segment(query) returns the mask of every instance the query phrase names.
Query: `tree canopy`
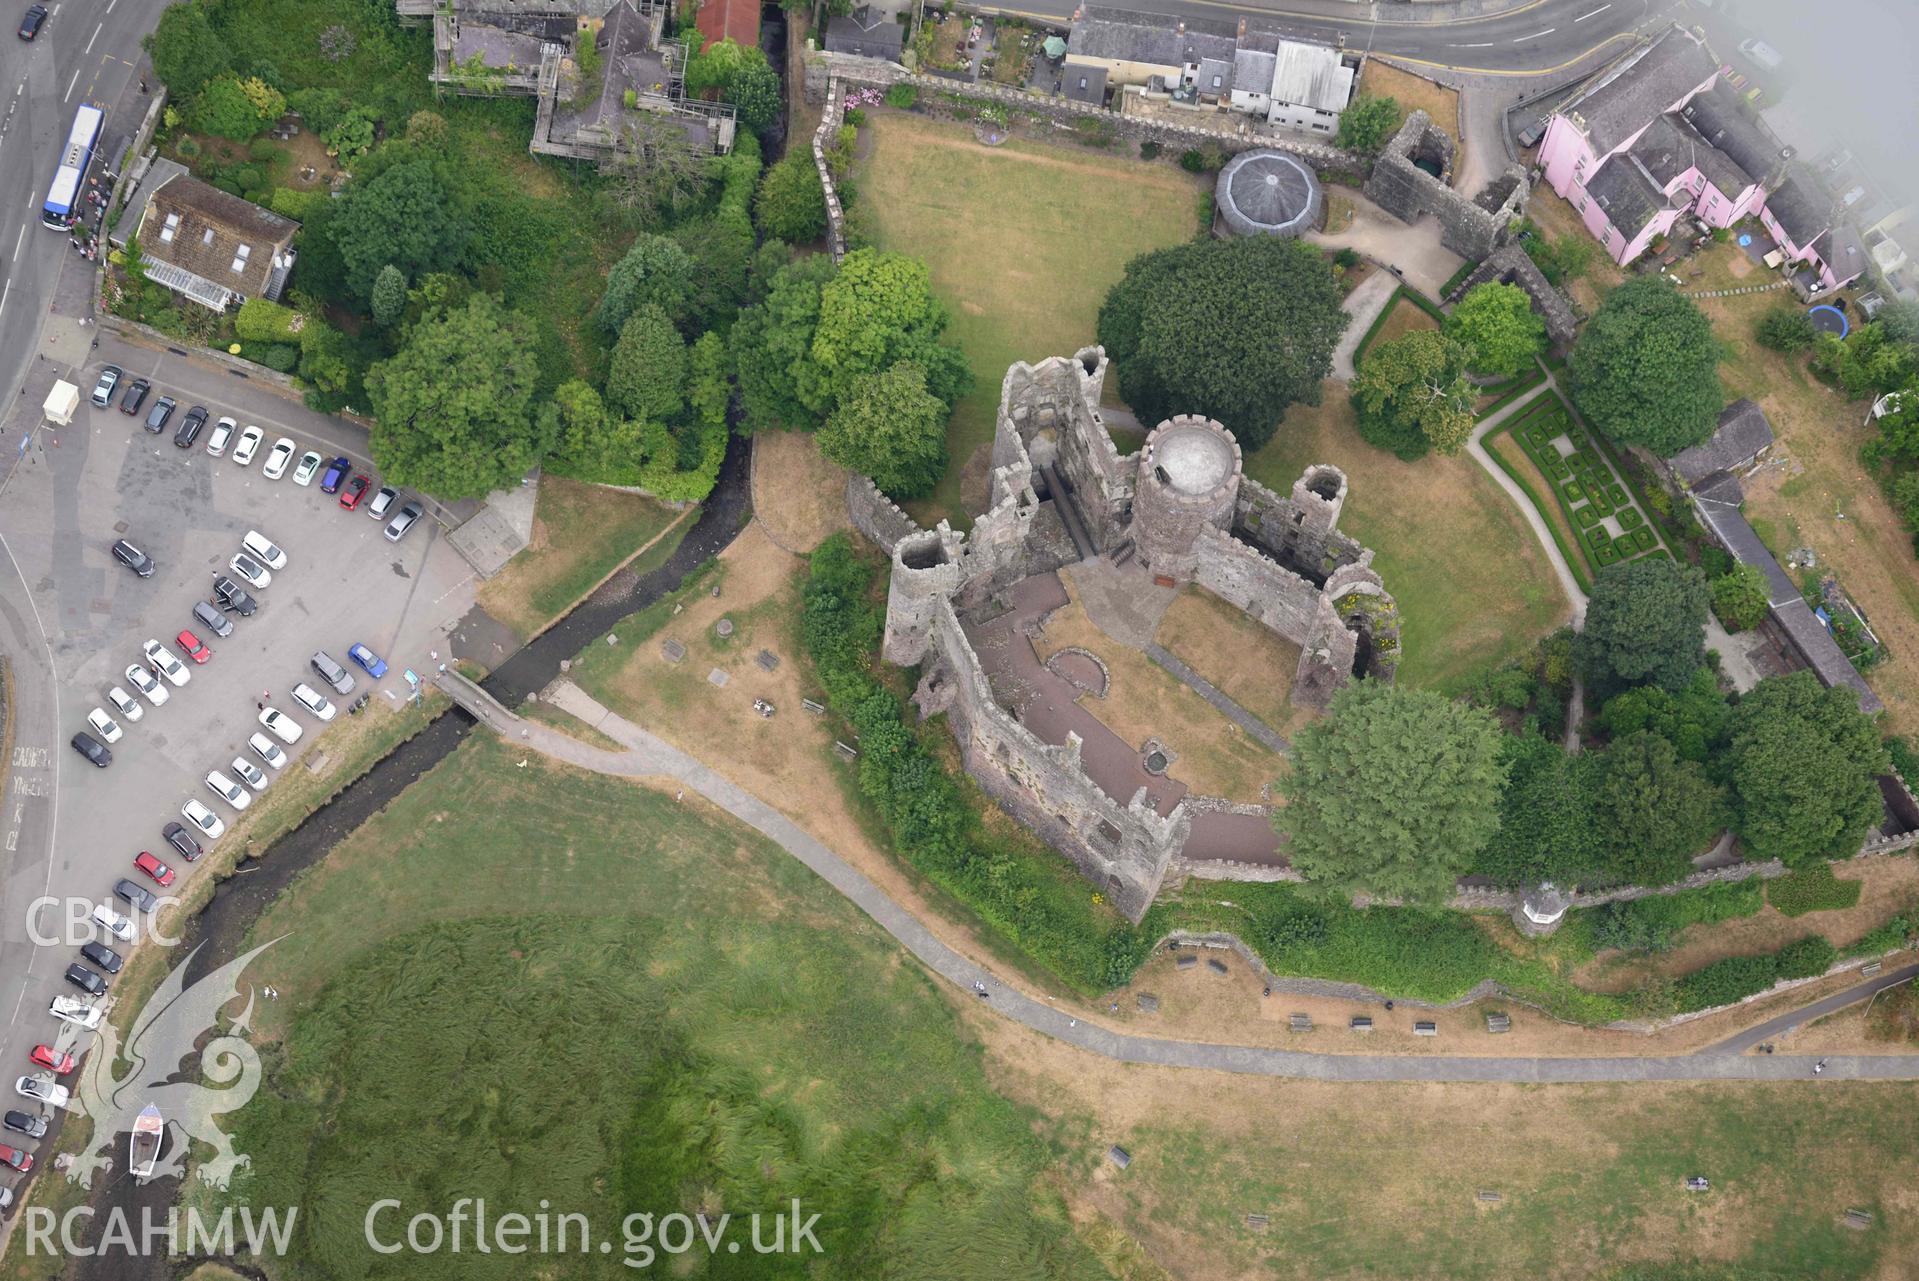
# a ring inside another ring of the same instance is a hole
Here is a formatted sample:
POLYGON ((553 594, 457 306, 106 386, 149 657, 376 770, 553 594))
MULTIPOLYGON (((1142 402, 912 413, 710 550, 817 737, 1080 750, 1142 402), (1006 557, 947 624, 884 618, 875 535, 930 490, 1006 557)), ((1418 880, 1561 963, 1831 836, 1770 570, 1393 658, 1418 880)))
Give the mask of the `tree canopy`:
POLYGON ((821 451, 830 459, 871 478, 883 491, 896 498, 914 498, 929 492, 947 467, 946 429, 947 405, 927 390, 923 370, 913 361, 901 361, 878 373, 859 377, 818 432, 821 451))
POLYGON ((1443 902, 1499 828, 1499 796, 1506 768, 1501 758, 1501 734, 1490 714, 1431 691, 1362 681, 1335 694, 1328 717, 1310 724, 1295 740, 1294 768, 1283 782, 1288 804, 1275 814, 1274 823, 1291 835, 1287 858, 1309 881, 1337 894, 1361 891, 1418 902, 1443 902))
POLYGON ((815 430, 824 418, 800 392, 800 382, 817 383, 811 365, 812 338, 818 322, 822 285, 833 276, 834 266, 829 255, 819 254, 793 260, 773 273, 765 301, 742 310, 730 335, 747 431, 770 428, 815 430))
POLYGON ((811 359, 820 372, 821 385, 813 397, 815 408, 822 411, 843 399, 858 379, 908 359, 920 365, 927 389, 950 407, 971 386, 971 373, 962 353, 939 342, 950 315, 932 291, 929 269, 917 259, 873 249, 860 249, 846 255, 837 273, 821 287, 819 320, 813 336, 811 359))
POLYGON ((469 233, 454 198, 431 161, 413 157, 387 167, 363 185, 351 185, 326 224, 345 268, 347 286, 355 297, 368 300, 377 275, 389 263, 411 278, 446 269, 460 260, 469 233))
POLYGON ((826 210, 822 180, 809 151, 793 147, 779 162, 764 171, 755 203, 755 218, 764 235, 794 244, 805 244, 819 239, 826 233, 826 210))
POLYGON ((1403 117, 1398 102, 1390 97, 1360 95, 1341 112, 1335 139, 1339 146, 1366 156, 1375 155, 1389 141, 1402 125, 1403 117))
POLYGON ((1605 849, 1605 864, 1609 879, 1618 884, 1665 885, 1691 873, 1691 859, 1704 851, 1727 822, 1727 809, 1723 789, 1709 778, 1702 764, 1682 758, 1668 739, 1645 730, 1614 741, 1598 758, 1600 775, 1594 798, 1593 817, 1605 849))
POLYGON ((1467 348, 1436 330, 1415 330, 1396 339, 1374 343, 1363 357, 1352 385, 1351 399, 1357 413, 1360 435, 1408 462, 1433 449, 1448 455, 1461 449, 1473 430, 1478 391, 1466 376, 1467 348))
POLYGON ((1856 692, 1845 685, 1824 688, 1810 671, 1764 679, 1734 706, 1729 754, 1731 784, 1738 803, 1740 836, 1756 858, 1777 858, 1793 866, 1853 854, 1882 813, 1883 805, 1875 779, 1891 767, 1887 751, 1872 721, 1859 710, 1856 692))
POLYGON ((173 4, 162 10, 155 29, 141 41, 150 56, 156 75, 175 99, 184 103, 198 94, 207 83, 233 67, 233 54, 226 42, 212 29, 205 6, 195 0, 173 4))
POLYGON ((606 402, 614 411, 629 418, 664 424, 676 418, 684 407, 688 364, 688 348, 664 310, 649 302, 639 307, 627 320, 614 347, 605 392, 606 402))
POLYGON ((1507 772, 1498 803, 1499 826, 1469 869, 1506 886, 1529 886, 1548 879, 1565 888, 1594 880, 1602 849, 1593 813, 1595 757, 1567 755, 1557 743, 1533 734, 1500 736, 1501 761, 1507 772))
POLYGON ((608 274, 604 293, 593 317, 596 325, 609 336, 618 336, 635 309, 651 302, 677 321, 681 318, 693 288, 694 263, 681 244, 663 235, 641 234, 608 274))
POLYGON ((1671 742, 1681 759, 1708 764, 1719 756, 1731 723, 1731 707, 1712 670, 1703 666, 1696 670, 1683 688, 1675 693, 1655 686, 1640 686, 1624 691, 1606 702, 1595 724, 1616 740, 1643 730, 1653 732, 1671 742))
POLYGON ((1575 344, 1567 368, 1574 404, 1596 428, 1622 444, 1639 444, 1665 457, 1705 440, 1713 433, 1724 399, 1716 372, 1720 348, 1707 318, 1694 302, 1658 276, 1637 276, 1612 289, 1575 344))
POLYGON ((1154 424, 1179 412, 1207 415, 1227 425, 1248 454, 1271 438, 1290 404, 1318 404, 1321 383, 1330 373, 1334 345, 1348 322, 1337 280, 1317 248, 1297 241, 1248 237, 1192 242, 1136 257, 1103 302, 1098 318, 1098 338, 1117 368, 1121 393, 1143 423, 1154 424))
POLYGON ((1473 288, 1456 305, 1444 326, 1445 333, 1468 350, 1468 368, 1480 375, 1506 377, 1517 373, 1546 349, 1547 337, 1544 322, 1533 310, 1530 297, 1518 286, 1489 281, 1473 288))
POLYGON ((461 309, 435 313, 413 326, 401 351, 367 371, 366 386, 375 419, 370 441, 374 460, 391 484, 416 488, 444 500, 475 498, 518 482, 545 452, 545 443, 534 430, 530 410, 538 373, 530 322, 483 294, 474 294, 461 309))
POLYGON ((1631 685, 1652 684, 1673 692, 1684 689, 1704 662, 1704 632, 1709 596, 1702 572, 1664 557, 1643 557, 1603 568, 1596 577, 1578 647, 1587 679, 1603 694, 1631 685))
POLYGON ((408 283, 406 275, 397 267, 390 263, 383 266, 375 278, 371 296, 371 311, 376 324, 384 328, 394 325, 404 313, 408 299, 408 283))

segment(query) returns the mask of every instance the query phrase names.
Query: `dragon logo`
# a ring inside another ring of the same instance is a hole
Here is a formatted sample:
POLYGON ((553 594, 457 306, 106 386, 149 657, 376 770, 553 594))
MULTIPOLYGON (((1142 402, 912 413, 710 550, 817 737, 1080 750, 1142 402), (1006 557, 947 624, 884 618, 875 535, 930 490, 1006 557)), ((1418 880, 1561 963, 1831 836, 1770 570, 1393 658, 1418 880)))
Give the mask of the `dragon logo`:
POLYGON ((261 1080, 260 1056, 245 1038, 254 1009, 254 989, 238 987, 240 973, 277 938, 241 956, 187 988, 184 977, 199 949, 195 948, 145 1004, 129 1030, 124 1047, 113 1024, 104 1022, 76 1088, 73 1110, 93 1119, 93 1146, 77 1155, 66 1173, 70 1181, 89 1188, 95 1172, 113 1168, 112 1146, 125 1140, 144 1107, 157 1105, 171 1132, 151 1178, 178 1178, 183 1175, 188 1136, 214 1148, 214 1156, 198 1166, 198 1176, 213 1187, 225 1190, 235 1170, 250 1163, 216 1121, 215 1116, 240 1109, 254 1097, 261 1080), (200 1046, 200 1037, 217 1029, 222 1012, 244 993, 247 1004, 225 1029, 200 1046), (197 1055, 204 1083, 176 1079, 184 1060, 197 1055), (123 1076, 113 1075, 123 1058, 131 1066, 123 1076))

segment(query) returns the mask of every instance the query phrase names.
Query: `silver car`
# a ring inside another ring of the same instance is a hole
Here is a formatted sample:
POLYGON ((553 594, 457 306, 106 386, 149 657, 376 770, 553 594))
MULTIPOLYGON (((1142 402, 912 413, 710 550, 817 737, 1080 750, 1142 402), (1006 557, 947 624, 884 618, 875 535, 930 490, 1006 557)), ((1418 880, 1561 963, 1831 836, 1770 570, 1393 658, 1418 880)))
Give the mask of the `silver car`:
POLYGON ((384 537, 391 542, 398 542, 408 531, 424 512, 417 502, 410 501, 403 505, 391 522, 384 528, 384 537))

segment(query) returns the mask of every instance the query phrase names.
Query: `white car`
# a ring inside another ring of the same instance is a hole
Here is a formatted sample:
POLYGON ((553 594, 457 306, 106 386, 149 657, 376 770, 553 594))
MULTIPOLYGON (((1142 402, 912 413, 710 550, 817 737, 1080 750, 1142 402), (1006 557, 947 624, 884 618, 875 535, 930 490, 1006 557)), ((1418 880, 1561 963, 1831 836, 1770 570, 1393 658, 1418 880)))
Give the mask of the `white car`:
POLYGON ((226 451, 238 424, 233 418, 223 416, 218 420, 209 436, 206 451, 212 457, 222 457, 226 451))
POLYGON ((145 667, 138 664, 131 664, 125 671, 125 677, 155 708, 166 703, 170 695, 164 684, 157 680, 145 667))
POLYGON ((223 835, 226 829, 223 821, 208 807, 196 799, 190 799, 182 805, 181 814, 190 823, 199 830, 210 840, 216 840, 223 835))
POLYGON ((310 485, 315 476, 325 461, 321 454, 308 449, 301 457, 294 470, 292 478, 295 484, 303 487, 310 485))
POLYGON ((149 639, 142 645, 143 652, 149 663, 163 675, 169 683, 177 687, 183 686, 191 680, 191 674, 181 660, 166 647, 155 639, 149 639))
POLYGON ((105 929, 113 937, 123 942, 131 942, 134 937, 134 924, 131 919, 118 913, 108 904, 103 903, 94 907, 91 919, 105 929))
POLYGON ((258 717, 259 723, 283 743, 289 745, 297 744, 303 733, 302 727, 287 714, 275 708, 269 706, 260 712, 258 717))
POLYGON ((105 744, 111 744, 118 741, 122 736, 121 727, 102 708, 95 708, 87 716, 87 723, 105 744))
POLYGON ((322 722, 329 722, 337 714, 334 705, 316 690, 303 682, 296 685, 292 691, 293 699, 322 722))
POLYGON ((250 465, 264 438, 264 433, 257 426, 249 425, 241 433, 232 455, 232 462, 242 467, 250 465))
POLYGON ((144 712, 139 702, 118 686, 112 686, 107 693, 108 699, 124 719, 132 724, 143 718, 144 712))
POLYGON ((17 1093, 24 1097, 40 1100, 54 1107, 64 1107, 70 1099, 70 1091, 56 1083, 50 1072, 18 1077, 16 1084, 17 1093))
POLYGON ((241 783, 255 792, 262 791, 268 784, 268 777, 260 768, 244 758, 236 756, 231 763, 231 769, 241 783))
POLYGON ((243 550, 272 571, 283 570, 287 563, 286 554, 258 530, 250 530, 243 538, 243 550))
POLYGON ((266 479, 277 481, 284 476, 291 462, 296 446, 292 440, 283 437, 276 440, 263 464, 263 474, 266 479))
POLYGON ((208 788, 238 811, 244 811, 251 803, 251 795, 243 788, 218 770, 208 772, 204 780, 208 788))
POLYGON ((50 1002, 49 1013, 58 1019, 90 1030, 98 1027, 103 1017, 103 1010, 79 998, 56 996, 50 1002))
POLYGON ((271 583, 271 576, 266 567, 245 552, 235 554, 230 563, 230 569, 250 586, 257 590, 264 590, 271 583))
POLYGON ((248 744, 253 753, 273 769, 277 771, 285 768, 288 758, 282 749, 267 736, 255 731, 249 736, 248 744))

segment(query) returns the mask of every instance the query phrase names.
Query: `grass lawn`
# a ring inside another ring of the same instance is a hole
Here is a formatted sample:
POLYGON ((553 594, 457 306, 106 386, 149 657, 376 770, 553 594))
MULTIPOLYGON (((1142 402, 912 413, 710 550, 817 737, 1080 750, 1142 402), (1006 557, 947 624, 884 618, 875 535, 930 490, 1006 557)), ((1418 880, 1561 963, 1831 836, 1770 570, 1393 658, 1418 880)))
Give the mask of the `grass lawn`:
POLYGON ((1405 463, 1360 439, 1344 384, 1328 381, 1319 407, 1293 406, 1272 441, 1245 460, 1246 473, 1284 495, 1308 464, 1327 462, 1345 469, 1351 484, 1339 527, 1375 551, 1374 565, 1397 600, 1402 620, 1403 658, 1397 675, 1406 682, 1450 691, 1472 673, 1515 656, 1569 618, 1569 604, 1531 530, 1504 491, 1466 454, 1405 463))
POLYGON ((966 352, 975 376, 975 389, 958 404, 949 427, 950 467, 934 494, 906 507, 925 526, 944 517, 970 525, 961 503, 961 477, 974 453, 990 444, 1002 380, 1010 363, 1068 354, 1094 341, 1098 307, 1129 261, 1140 253, 1193 238, 1198 180, 1171 166, 1147 164, 1089 150, 1014 140, 994 149, 979 145, 969 129, 881 109, 870 114, 871 152, 856 175, 860 206, 878 245, 927 261, 935 288, 954 313, 949 335, 966 352))
POLYGON ((1311 719, 1313 714, 1290 703, 1291 686, 1301 649, 1202 587, 1192 586, 1181 592, 1164 615, 1153 638, 1211 684, 1278 732, 1290 736, 1311 719))
POLYGON ((541 477, 532 541, 503 570, 481 586, 476 598, 492 617, 511 628, 523 640, 529 639, 643 548, 647 559, 657 562, 669 556, 696 516, 697 508, 677 510, 649 498, 549 475, 541 477))
POLYGON ((1542 475, 1532 458, 1512 437, 1509 430, 1504 429, 1489 433, 1482 441, 1487 450, 1509 466, 1539 499, 1536 505, 1544 518, 1559 534, 1564 552, 1572 558, 1570 563, 1585 567, 1580 544, 1562 504, 1553 500, 1553 483, 1542 475))
MULTIPOLYGON (((1425 110, 1438 128, 1459 143, 1461 135, 1459 116, 1459 94, 1457 90, 1439 85, 1417 74, 1391 65, 1377 57, 1366 58, 1357 92, 1370 96, 1391 97, 1398 103, 1403 117, 1416 109, 1425 110)), ((1455 159, 1455 171, 1461 162, 1455 159)))
POLYGON ((1591 245, 1590 266, 1582 276, 1565 283, 1565 291, 1587 316, 1595 312, 1606 294, 1625 279, 1625 272, 1607 256, 1572 206, 1542 183, 1534 192, 1527 205, 1527 217, 1544 233, 1554 240, 1567 237, 1576 238, 1591 245))

